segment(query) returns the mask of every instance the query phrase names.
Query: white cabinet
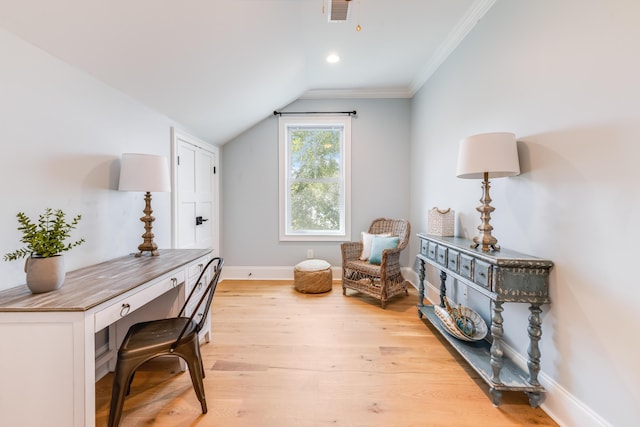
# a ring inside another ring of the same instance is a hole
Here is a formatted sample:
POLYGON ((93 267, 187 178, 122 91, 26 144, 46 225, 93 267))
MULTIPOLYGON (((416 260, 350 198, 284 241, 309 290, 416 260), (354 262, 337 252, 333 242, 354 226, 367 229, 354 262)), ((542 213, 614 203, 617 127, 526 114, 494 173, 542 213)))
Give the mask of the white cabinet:
POLYGON ((211 251, 206 249, 161 250, 158 257, 142 257, 126 256, 68 273, 61 289, 45 294, 31 294, 25 285, 0 292, 0 339, 9 349, 0 353, 0 364, 2 383, 0 390, 0 423, 9 426, 39 427, 45 425, 49 427, 90 426, 95 425, 95 397, 96 363, 95 338, 97 332, 105 328, 109 329, 109 351, 101 353, 99 362, 105 366, 112 365, 117 347, 117 341, 133 322, 162 316, 175 315, 184 302, 186 288, 192 285, 193 272, 206 262, 211 251))

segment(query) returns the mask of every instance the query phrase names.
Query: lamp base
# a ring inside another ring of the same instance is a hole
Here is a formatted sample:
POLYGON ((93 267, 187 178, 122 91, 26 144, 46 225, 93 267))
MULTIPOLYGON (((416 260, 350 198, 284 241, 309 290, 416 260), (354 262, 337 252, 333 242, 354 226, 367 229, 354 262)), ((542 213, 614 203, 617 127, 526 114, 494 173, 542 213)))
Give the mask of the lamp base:
POLYGON ((481 245, 483 251, 487 252, 491 250, 499 251, 500 247, 497 243, 497 239, 490 234, 486 235, 477 236, 473 238, 474 244, 469 246, 474 249, 481 245))
POLYGON ((151 232, 152 228, 152 224, 156 219, 150 214, 154 211, 151 208, 151 193, 146 191, 145 198, 145 208, 143 211, 146 215, 139 219, 145 224, 145 233, 141 236, 144 241, 138 247, 139 252, 134 257, 140 257, 145 252, 151 252, 151 256, 159 256, 158 247, 153 240, 154 234, 151 232))
POLYGON ((483 195, 481 199, 482 205, 476 208, 476 209, 481 215, 482 224, 477 227, 479 231, 479 235, 473 238, 474 245, 472 243, 471 248, 476 248, 481 245, 481 250, 487 252, 491 250, 499 251, 501 246, 497 245, 498 240, 490 232, 494 229, 489 223, 491 218, 490 214, 496 209, 490 205, 491 199, 489 193, 490 185, 487 172, 485 172, 483 181, 482 183, 483 195))
POLYGON ((142 244, 138 247, 139 252, 135 254, 135 257, 140 257, 142 256, 144 252, 150 252, 150 256, 159 256, 159 253, 156 245, 153 245, 153 247, 150 247, 146 245, 142 244))

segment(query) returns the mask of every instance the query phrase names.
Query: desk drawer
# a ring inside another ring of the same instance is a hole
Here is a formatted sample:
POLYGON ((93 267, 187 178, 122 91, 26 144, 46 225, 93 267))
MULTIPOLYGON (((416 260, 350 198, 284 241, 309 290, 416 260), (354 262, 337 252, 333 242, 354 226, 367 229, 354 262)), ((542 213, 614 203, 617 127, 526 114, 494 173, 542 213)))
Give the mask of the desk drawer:
MULTIPOLYGON (((205 257, 198 260, 192 264, 188 268, 188 278, 186 282, 186 296, 188 296, 200 275, 204 267, 208 261, 208 257, 205 257)), ((200 284, 201 290, 195 292, 201 292, 208 283, 209 274, 205 274, 200 284)))
POLYGON ((459 265, 459 274, 464 277, 468 279, 473 279, 473 267, 474 259, 469 256, 464 254, 460 254, 459 265))
POLYGON ((142 290, 123 299, 116 301, 111 305, 99 311, 95 315, 95 330, 98 331, 104 328, 130 313, 138 309, 147 303, 184 282, 185 275, 183 268, 166 277, 159 279, 152 285, 142 290))
POLYGON ((186 289, 186 298, 188 298, 193 288, 195 287, 194 293, 190 300, 190 304, 197 304, 197 303, 207 287, 209 283, 209 275, 207 272, 197 284, 195 280, 199 277, 195 277, 192 281, 190 278, 189 284, 186 289))
POLYGON ((198 277, 204 267, 207 263, 208 261, 208 257, 204 257, 197 260, 188 267, 188 279, 191 281, 195 281, 198 277))
POLYGON ((488 288, 490 287, 492 270, 491 265, 487 263, 482 261, 476 260, 474 270, 474 282, 484 287, 488 288))

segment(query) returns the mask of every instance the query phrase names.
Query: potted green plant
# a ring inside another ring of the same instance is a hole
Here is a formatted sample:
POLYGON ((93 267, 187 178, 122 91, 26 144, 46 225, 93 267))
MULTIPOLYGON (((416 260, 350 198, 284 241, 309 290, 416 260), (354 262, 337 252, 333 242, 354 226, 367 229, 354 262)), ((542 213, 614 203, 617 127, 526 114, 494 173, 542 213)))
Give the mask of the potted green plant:
POLYGON ((75 216, 70 222, 66 222, 66 214, 60 209, 54 210, 48 207, 44 213, 39 215, 39 220, 35 222, 22 212, 17 213, 17 218, 20 225, 17 229, 22 232, 21 242, 27 245, 15 251, 5 254, 4 261, 11 261, 26 257, 25 266, 26 280, 28 288, 34 293, 40 293, 59 289, 64 281, 65 274, 63 253, 83 243, 84 238, 70 243, 66 243, 72 229, 75 229, 82 215, 75 216))

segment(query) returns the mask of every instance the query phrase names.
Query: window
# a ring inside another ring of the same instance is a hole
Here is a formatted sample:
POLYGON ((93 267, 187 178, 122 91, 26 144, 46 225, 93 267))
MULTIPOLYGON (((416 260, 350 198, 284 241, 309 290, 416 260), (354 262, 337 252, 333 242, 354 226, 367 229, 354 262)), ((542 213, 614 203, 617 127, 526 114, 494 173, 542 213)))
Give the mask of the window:
POLYGON ((344 241, 350 239, 350 133, 351 118, 327 116, 319 117, 284 117, 279 118, 280 170, 280 241, 344 241))

